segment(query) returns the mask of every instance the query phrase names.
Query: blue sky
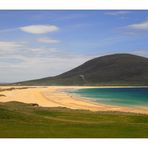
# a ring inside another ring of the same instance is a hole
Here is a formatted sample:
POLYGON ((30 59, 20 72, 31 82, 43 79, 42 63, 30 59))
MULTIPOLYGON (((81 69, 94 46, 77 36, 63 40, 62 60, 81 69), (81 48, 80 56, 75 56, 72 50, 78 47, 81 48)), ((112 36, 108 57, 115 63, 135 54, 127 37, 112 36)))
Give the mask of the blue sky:
POLYGON ((143 56, 148 57, 148 11, 133 11, 127 10, 125 11, 121 10, 115 11, 111 10, 105 11, 106 10, 98 11, 80 11, 76 10, 64 11, 16 11, 0 11, 0 82, 12 82, 33 79, 56 75, 71 69, 81 64, 90 59, 104 55, 118 53, 130 53, 143 56))

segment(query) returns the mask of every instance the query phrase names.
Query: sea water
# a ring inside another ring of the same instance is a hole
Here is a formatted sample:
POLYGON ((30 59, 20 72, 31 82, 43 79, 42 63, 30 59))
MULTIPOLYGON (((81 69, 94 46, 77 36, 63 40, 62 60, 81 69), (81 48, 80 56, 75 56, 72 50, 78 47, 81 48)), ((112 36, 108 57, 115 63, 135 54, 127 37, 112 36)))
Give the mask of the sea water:
POLYGON ((77 89, 69 92, 72 93, 79 95, 84 98, 90 99, 97 102, 111 105, 128 106, 139 106, 148 107, 148 86, 147 88, 143 88, 139 87, 141 88, 91 88, 77 89))

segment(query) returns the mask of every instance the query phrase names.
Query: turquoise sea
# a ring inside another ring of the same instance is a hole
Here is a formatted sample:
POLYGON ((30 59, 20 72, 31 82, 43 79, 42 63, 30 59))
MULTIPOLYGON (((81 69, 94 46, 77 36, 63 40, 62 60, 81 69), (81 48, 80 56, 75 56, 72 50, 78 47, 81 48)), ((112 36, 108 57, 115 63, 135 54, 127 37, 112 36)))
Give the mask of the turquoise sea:
POLYGON ((139 106, 148 107, 148 88, 143 88, 139 87, 141 88, 91 88, 79 89, 71 91, 69 92, 72 93, 79 95, 84 98, 90 99, 97 102, 107 104, 113 105, 126 106, 131 106, 135 107, 139 106))

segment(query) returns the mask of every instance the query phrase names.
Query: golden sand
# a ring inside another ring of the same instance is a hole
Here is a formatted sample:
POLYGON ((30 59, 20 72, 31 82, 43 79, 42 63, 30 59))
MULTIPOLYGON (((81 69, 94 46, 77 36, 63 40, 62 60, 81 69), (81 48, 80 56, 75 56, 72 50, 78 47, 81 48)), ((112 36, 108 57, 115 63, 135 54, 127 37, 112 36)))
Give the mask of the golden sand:
MULTIPOLYGON (((52 86, 44 87, 40 86, 32 87, 29 86, 28 88, 24 89, 17 89, 18 88, 22 88, 22 86, 17 86, 16 89, 6 91, 0 91, 1 96, 0 97, 0 102, 17 101, 27 103, 35 103, 41 105, 39 106, 48 107, 65 107, 73 109, 81 109, 95 111, 113 111, 130 112, 143 113, 148 114, 148 109, 146 108, 133 108, 117 106, 107 105, 99 103, 94 102, 86 99, 80 98, 79 96, 75 96, 67 93, 63 90, 71 89, 88 88, 92 87, 86 86, 88 87, 80 86, 52 86)), ((0 89, 11 88, 12 88, 12 86, 2 87, 1 85, 0 89)))

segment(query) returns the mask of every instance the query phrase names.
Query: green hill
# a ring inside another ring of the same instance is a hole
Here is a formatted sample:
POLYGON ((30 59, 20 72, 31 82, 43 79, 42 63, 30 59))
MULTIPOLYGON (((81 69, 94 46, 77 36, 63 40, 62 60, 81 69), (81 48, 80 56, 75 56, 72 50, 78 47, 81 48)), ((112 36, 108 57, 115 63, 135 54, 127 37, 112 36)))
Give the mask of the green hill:
POLYGON ((69 71, 54 77, 49 77, 41 79, 28 81, 17 83, 15 84, 24 85, 148 85, 148 58, 143 57, 129 54, 116 54, 112 55, 109 55, 96 58, 86 62, 78 67, 75 68, 69 71))
POLYGON ((45 137, 58 138, 56 137, 62 138, 66 137, 67 138, 91 138, 100 137, 104 138, 106 137, 110 138, 116 137, 120 138, 127 137, 125 138, 132 137, 138 137, 142 138, 143 137, 148 138, 148 115, 137 114, 133 113, 109 112, 94 112, 82 110, 75 110, 64 108, 48 108, 31 105, 33 104, 28 104, 17 102, 8 102, 6 103, 0 103, 0 137, 15 137, 19 138, 24 137, 30 138, 41 137, 41 138, 45 137))

